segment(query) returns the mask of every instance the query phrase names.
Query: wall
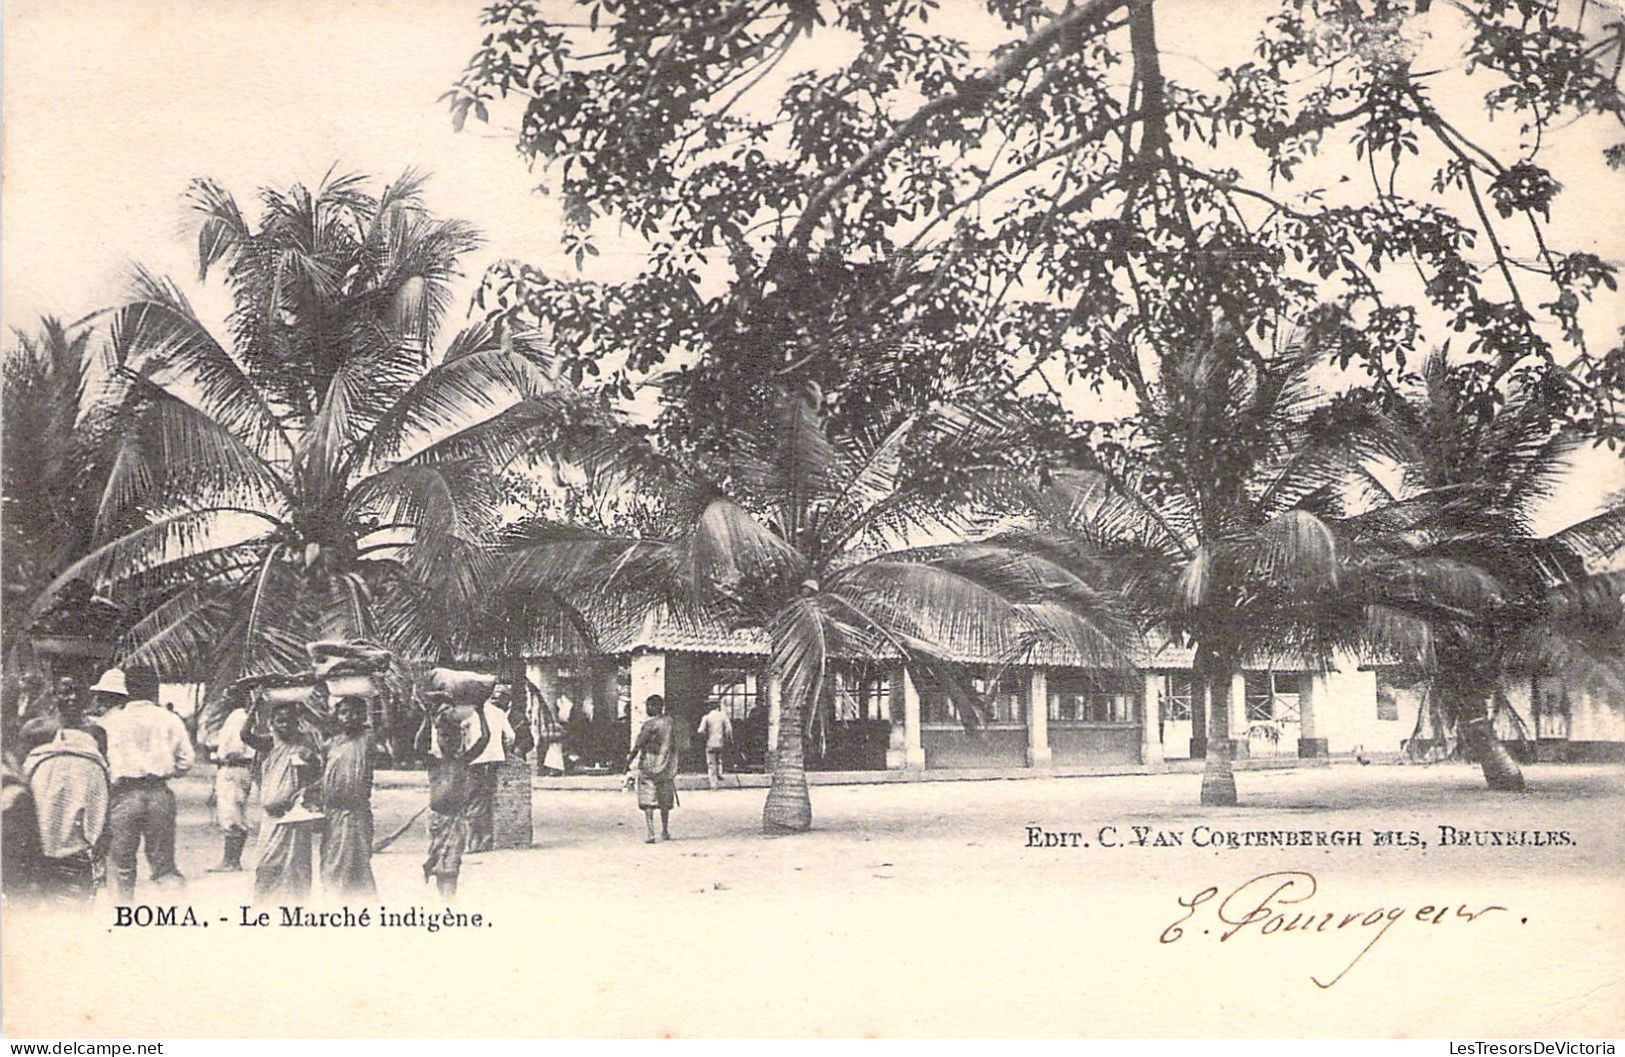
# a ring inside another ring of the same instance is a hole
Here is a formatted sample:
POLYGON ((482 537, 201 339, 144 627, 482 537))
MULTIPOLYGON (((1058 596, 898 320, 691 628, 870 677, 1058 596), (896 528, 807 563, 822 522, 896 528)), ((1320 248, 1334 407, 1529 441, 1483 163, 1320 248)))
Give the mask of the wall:
POLYGON ((1571 742, 1625 742, 1625 701, 1610 701, 1605 695, 1594 693, 1583 693, 1571 697, 1569 733, 1571 742))
MULTIPOLYGON (((1062 723, 1051 719, 1048 730, 1053 765, 1061 766, 1139 762, 1141 729, 1139 725, 1062 723)), ((1184 747, 1188 753, 1188 739, 1184 747)))
POLYGON ((1540 733, 1545 736, 1541 745, 1542 758, 1573 761, 1614 760, 1625 758, 1625 696, 1611 694, 1604 688, 1573 685, 1558 674, 1541 678, 1541 698, 1544 711, 1556 714, 1542 717, 1540 733))
POLYGON ((921 732, 921 741, 925 754, 927 768, 961 768, 1026 767, 1027 731, 1025 726, 1016 727, 1002 726, 986 728, 975 733, 955 728, 924 728, 921 732))
POLYGON ((1324 699, 1317 701, 1316 720, 1320 736, 1327 739, 1329 752, 1335 755, 1360 751, 1385 755, 1399 753, 1415 729, 1419 699, 1413 695, 1396 694, 1398 719, 1388 720, 1378 719, 1377 683, 1376 672, 1370 669, 1360 670, 1352 659, 1341 658, 1337 669, 1326 674, 1324 699))

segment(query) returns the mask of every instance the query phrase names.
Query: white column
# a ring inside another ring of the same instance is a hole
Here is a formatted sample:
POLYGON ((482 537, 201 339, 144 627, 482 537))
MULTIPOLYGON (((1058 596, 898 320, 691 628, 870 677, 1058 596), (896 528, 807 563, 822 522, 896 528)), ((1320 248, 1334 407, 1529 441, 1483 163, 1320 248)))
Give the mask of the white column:
MULTIPOLYGON (((524 677, 527 683, 535 687, 545 699, 551 701, 551 678, 552 668, 547 660, 529 660, 524 667, 524 677)), ((515 693, 525 703, 527 719, 531 722, 533 731, 538 730, 536 706, 529 686, 515 688, 515 693)))
POLYGON ((666 687, 666 659, 663 653, 653 652, 640 652, 633 655, 630 661, 631 698, 630 705, 630 726, 631 738, 635 740, 638 732, 648 717, 646 703, 648 697, 655 694, 665 697, 666 687))
POLYGON ((1052 766, 1053 756, 1048 740, 1047 727, 1048 698, 1047 689, 1047 669, 1035 666, 1031 674, 1027 712, 1027 728, 1028 734, 1027 763, 1029 767, 1046 768, 1052 766))
POLYGON ((1300 713, 1299 756, 1303 758, 1327 757, 1328 753, 1328 742, 1321 728, 1318 711, 1323 702, 1328 701, 1328 679, 1325 673, 1307 672, 1302 676, 1299 701, 1300 713))
POLYGON ((1143 693, 1141 714, 1142 726, 1140 749, 1141 764, 1160 765, 1165 761, 1160 729, 1160 702, 1166 679, 1161 673, 1145 672, 1143 678, 1143 693))
POLYGON ((769 773, 771 773, 778 749, 781 721, 782 682, 777 673, 770 673, 766 680, 766 689, 769 712, 768 717, 767 745, 765 758, 769 773))
POLYGON ((903 680, 907 675, 900 666, 892 674, 890 683, 892 699, 888 701, 888 718, 890 722, 888 745, 886 752, 886 766, 888 770, 902 770, 906 765, 906 735, 905 724, 897 718, 895 703, 903 692, 903 680))
POLYGON ((1242 758, 1248 753, 1248 723, 1246 709, 1245 673, 1239 670, 1233 675, 1230 698, 1230 736, 1234 749, 1232 758, 1242 758))
POLYGON ((921 701, 917 686, 905 668, 902 678, 904 713, 904 766, 909 769, 923 769, 925 765, 925 756, 921 739, 921 701))

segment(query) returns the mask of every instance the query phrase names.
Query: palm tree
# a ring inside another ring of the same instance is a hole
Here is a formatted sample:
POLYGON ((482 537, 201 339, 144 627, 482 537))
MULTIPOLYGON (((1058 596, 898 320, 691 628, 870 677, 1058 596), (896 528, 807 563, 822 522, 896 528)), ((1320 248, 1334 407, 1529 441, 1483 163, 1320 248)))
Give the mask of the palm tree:
MULTIPOLYGON (((1404 442, 1396 487, 1390 488, 1379 474, 1365 477, 1372 494, 1371 509, 1345 522, 1351 543, 1387 557, 1379 561, 1456 567, 1458 582, 1475 576, 1482 585, 1476 601, 1429 615, 1424 624, 1429 648, 1417 669, 1445 723, 1462 732, 1480 761, 1490 789, 1522 790, 1522 772, 1492 728, 1495 713, 1512 714, 1504 691, 1510 677, 1559 670, 1570 680, 1615 689, 1625 688, 1625 563, 1625 492, 1605 498, 1600 512, 1550 535, 1537 535, 1535 514, 1569 473, 1568 458, 1585 443, 1550 411, 1539 388, 1515 382, 1501 395, 1490 392, 1473 364, 1451 364, 1442 348, 1426 358, 1415 388, 1383 402, 1394 434, 1404 442)), ((1390 581, 1391 600, 1399 611, 1439 602, 1404 590, 1398 579, 1390 581)))
POLYGON ((54 580, 93 548, 92 525, 112 461, 106 438, 114 427, 113 406, 98 398, 97 385, 111 368, 105 349, 92 344, 93 330, 83 326, 68 327, 55 318, 45 318, 34 336, 18 330, 15 344, 7 350, 0 385, 0 462, 3 466, 3 535, 4 595, 0 610, 0 651, 8 680, 34 669, 30 650, 32 626, 54 580))
POLYGON ((1036 642, 1060 642, 1097 664, 1121 664, 1135 636, 1120 599, 1052 561, 1037 548, 972 541, 992 525, 987 511, 1003 507, 1024 487, 987 455, 1009 431, 975 413, 944 406, 901 416, 882 435, 832 435, 818 393, 785 394, 758 421, 732 433, 728 453, 707 473, 662 457, 642 445, 608 442, 601 464, 642 468, 639 481, 667 496, 670 534, 636 540, 575 527, 536 523, 523 527, 511 540, 512 583, 577 585, 575 595, 602 599, 592 617, 599 625, 641 614, 654 605, 764 631, 771 644, 770 668, 781 686, 780 727, 762 823, 768 833, 804 831, 812 825, 803 744, 832 659, 884 659, 953 680, 952 645, 975 642, 978 652, 1018 661, 1036 642))
POLYGON ((1135 366, 1137 413, 1116 443, 1098 446, 1093 466, 1060 473, 1037 505, 1032 523, 1001 539, 1012 543, 1049 541, 1058 561, 1107 562, 1137 606, 1145 626, 1170 643, 1193 648, 1193 692, 1206 702, 1207 735, 1201 801, 1205 805, 1236 804, 1229 708, 1233 678, 1246 662, 1286 656, 1325 665, 1336 651, 1357 645, 1365 635, 1361 607, 1337 589, 1343 564, 1333 527, 1341 511, 1339 486, 1371 443, 1310 380, 1319 358, 1312 343, 1299 337, 1263 353, 1220 323, 1200 337, 1159 351, 1155 373, 1135 366))
POLYGON ((457 334, 437 363, 429 355, 459 258, 478 244, 477 233, 461 222, 436 219, 421 205, 420 178, 409 174, 374 197, 356 176, 329 178, 317 189, 261 190, 262 219, 251 224, 232 197, 208 181, 194 183, 190 197, 199 214, 199 276, 222 265, 232 301, 228 340, 215 337, 174 282, 139 271, 129 300, 109 312, 123 418, 105 488, 84 523, 97 529, 98 546, 58 575, 54 587, 81 576, 116 592, 140 614, 128 633, 128 657, 223 685, 246 673, 303 670, 302 645, 314 638, 349 637, 375 640, 405 658, 450 658, 468 647, 490 567, 485 543, 498 520, 494 482, 501 460, 522 455, 570 397, 552 382, 541 345, 498 324, 480 323, 457 334))

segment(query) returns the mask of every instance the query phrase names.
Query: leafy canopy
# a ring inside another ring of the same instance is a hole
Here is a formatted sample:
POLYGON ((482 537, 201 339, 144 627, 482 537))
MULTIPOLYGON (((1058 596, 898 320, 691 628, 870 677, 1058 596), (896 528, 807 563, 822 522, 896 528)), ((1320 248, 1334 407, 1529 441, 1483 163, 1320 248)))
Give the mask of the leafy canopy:
POLYGON ((1032 392, 1046 363, 1095 385, 1120 384, 1143 398, 1148 380, 1132 349, 1199 341, 1215 312, 1238 332, 1268 337, 1290 320, 1309 318, 1334 359, 1378 386, 1401 386, 1424 325, 1458 330, 1489 391, 1503 395, 1508 379, 1549 390, 1559 413, 1593 434, 1616 440, 1625 348, 1594 348, 1582 323, 1585 302, 1616 283, 1611 263, 1548 238, 1553 211, 1582 209, 1544 160, 1558 128, 1576 118, 1619 120, 1623 23, 1601 5, 1560 6, 1553 0, 1286 0, 1258 22, 1251 53, 1178 55, 1162 42, 1172 23, 1213 9, 1165 0, 1087 0, 1058 7, 1027 0, 939 5, 929 0, 709 0, 680 6, 608 0, 548 4, 522 0, 487 7, 484 39, 448 98, 455 122, 515 117, 520 154, 545 166, 563 204, 563 248, 584 263, 611 223, 647 241, 648 259, 635 277, 596 283, 511 262, 489 272, 482 297, 497 315, 548 324, 576 376, 605 372, 624 395, 647 373, 680 363, 663 424, 674 441, 720 444, 714 425, 746 411, 769 385, 817 380, 852 422, 877 412, 888 393, 918 407, 946 394, 1032 392), (1422 48, 1428 33, 1461 48, 1422 48))

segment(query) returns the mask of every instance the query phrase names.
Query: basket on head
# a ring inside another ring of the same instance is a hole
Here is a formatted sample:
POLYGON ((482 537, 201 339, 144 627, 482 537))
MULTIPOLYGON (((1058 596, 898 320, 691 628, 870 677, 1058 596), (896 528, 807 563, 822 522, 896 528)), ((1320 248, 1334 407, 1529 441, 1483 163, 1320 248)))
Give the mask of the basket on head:
POLYGON ((388 651, 360 640, 327 640, 306 644, 306 650, 311 660, 313 675, 325 684, 329 696, 334 699, 349 696, 371 698, 379 695, 383 688, 382 674, 388 667, 392 656, 388 651))
POLYGON ((480 706, 490 695, 496 683, 496 676, 485 673, 444 668, 433 668, 429 674, 429 689, 449 693, 455 706, 472 708, 480 706))

